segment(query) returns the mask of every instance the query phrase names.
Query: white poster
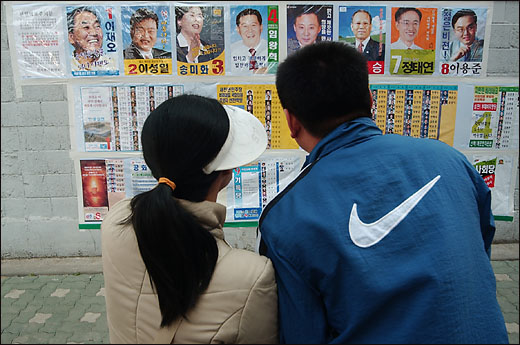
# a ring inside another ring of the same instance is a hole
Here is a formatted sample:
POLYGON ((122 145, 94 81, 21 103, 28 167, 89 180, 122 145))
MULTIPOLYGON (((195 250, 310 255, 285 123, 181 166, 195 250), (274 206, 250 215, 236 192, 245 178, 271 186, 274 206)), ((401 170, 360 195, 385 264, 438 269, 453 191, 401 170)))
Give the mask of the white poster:
POLYGON ((65 77, 65 67, 64 63, 65 59, 63 30, 65 18, 62 6, 36 4, 34 5, 13 5, 13 12, 12 27, 14 35, 16 54, 21 79, 32 78, 60 78, 65 77))
POLYGON ((494 216, 513 216, 514 210, 513 199, 514 183, 517 170, 517 160, 518 156, 507 154, 497 153, 493 154, 479 154, 467 155, 474 167, 480 174, 490 189, 492 194, 492 202, 491 206, 494 216))
POLYGON ((267 205, 271 201, 297 177, 304 162, 305 156, 304 151, 294 150, 274 153, 268 152, 263 154, 258 161, 246 166, 233 169, 233 177, 226 189, 218 196, 223 199, 219 201, 227 205, 227 209, 226 222, 249 221, 258 221, 262 211, 267 205))

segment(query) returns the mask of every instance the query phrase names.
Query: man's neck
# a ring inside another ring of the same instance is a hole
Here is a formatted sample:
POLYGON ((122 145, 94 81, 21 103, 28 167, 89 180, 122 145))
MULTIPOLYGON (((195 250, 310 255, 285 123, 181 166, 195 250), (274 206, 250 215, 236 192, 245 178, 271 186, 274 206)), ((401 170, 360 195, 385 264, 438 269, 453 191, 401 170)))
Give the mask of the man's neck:
POLYGON ((472 47, 475 43, 477 41, 475 38, 475 40, 468 44, 465 44, 463 43, 461 44, 467 47, 472 47))
POLYGON ((260 40, 257 41, 257 42, 251 45, 247 45, 245 44, 243 45, 250 49, 252 48, 256 50, 258 47, 260 43, 260 40))
POLYGON ((402 42, 408 47, 410 47, 414 45, 414 41, 405 41, 401 39, 402 42))
POLYGON ((152 55, 152 49, 151 49, 147 51, 144 50, 139 48, 136 45, 137 50, 141 53, 142 56, 151 55, 152 55))
POLYGON ((362 40, 360 40, 356 38, 356 46, 360 44, 366 45, 370 39, 370 37, 368 37, 362 40))

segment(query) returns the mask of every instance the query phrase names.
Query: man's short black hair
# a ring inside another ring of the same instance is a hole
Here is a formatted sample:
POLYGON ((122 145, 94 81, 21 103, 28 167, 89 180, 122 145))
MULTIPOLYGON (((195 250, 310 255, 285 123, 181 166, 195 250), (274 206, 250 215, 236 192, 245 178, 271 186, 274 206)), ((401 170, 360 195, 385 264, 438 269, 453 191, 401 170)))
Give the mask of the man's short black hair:
POLYGON ((356 11, 352 14, 351 21, 352 21, 354 17, 357 13, 364 13, 368 15, 370 20, 370 24, 372 22, 372 18, 371 14, 367 11, 363 9, 360 9, 356 11))
POLYGON ((359 117, 371 117, 371 97, 369 89, 369 82, 367 62, 365 56, 343 42, 323 41, 302 48, 289 56, 279 65, 276 76, 276 86, 282 107, 294 115, 310 133, 318 137, 323 137, 343 122, 359 117))
POLYGON ((67 13, 67 21, 68 33, 72 33, 74 29, 74 22, 75 18, 79 13, 84 12, 89 12, 95 15, 98 22, 101 23, 99 16, 96 10, 91 7, 85 6, 80 6, 67 13))
POLYGON ((260 25, 262 24, 262 18, 260 13, 258 10, 250 8, 249 8, 242 10, 236 17, 236 26, 238 27, 240 24, 240 18, 247 15, 255 15, 257 18, 260 25))
POLYGON ((131 32, 135 31, 135 26, 142 21, 146 19, 153 19, 156 23, 156 27, 158 30, 158 25, 159 21, 158 17, 156 13, 146 8, 138 8, 132 15, 130 19, 131 32))
POLYGON ((312 14, 316 15, 319 23, 320 21, 320 17, 318 14, 322 6, 312 5, 306 5, 297 9, 297 11, 294 17, 293 25, 295 23, 297 18, 301 17, 303 15, 312 14))
POLYGON ((469 16, 473 17, 475 25, 477 22, 477 17, 476 13, 473 10, 469 9, 463 9, 456 12, 452 19, 452 28, 455 28, 455 24, 459 18, 465 16, 469 16))
POLYGON ((398 22, 402 14, 403 14, 410 11, 414 11, 418 14, 419 18, 419 22, 422 18, 422 14, 421 11, 416 8, 410 7, 400 7, 396 12, 394 18, 395 16, 395 22, 398 22))

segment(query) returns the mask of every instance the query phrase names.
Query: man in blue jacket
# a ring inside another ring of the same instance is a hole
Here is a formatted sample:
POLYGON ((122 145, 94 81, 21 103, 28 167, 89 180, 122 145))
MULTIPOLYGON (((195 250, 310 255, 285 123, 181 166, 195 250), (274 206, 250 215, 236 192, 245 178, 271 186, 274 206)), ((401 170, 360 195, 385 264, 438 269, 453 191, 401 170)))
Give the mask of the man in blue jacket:
POLYGON ((490 261, 490 249, 495 230, 489 189, 476 170, 461 153, 440 141, 395 135, 384 135, 371 119, 371 101, 366 60, 356 49, 339 42, 321 42, 301 49, 290 56, 278 67, 276 87, 292 136, 309 155, 299 177, 270 203, 262 213, 259 226, 261 234, 260 252, 272 260, 276 270, 279 298, 280 342, 285 343, 508 343, 507 331, 496 296, 496 284, 490 261))

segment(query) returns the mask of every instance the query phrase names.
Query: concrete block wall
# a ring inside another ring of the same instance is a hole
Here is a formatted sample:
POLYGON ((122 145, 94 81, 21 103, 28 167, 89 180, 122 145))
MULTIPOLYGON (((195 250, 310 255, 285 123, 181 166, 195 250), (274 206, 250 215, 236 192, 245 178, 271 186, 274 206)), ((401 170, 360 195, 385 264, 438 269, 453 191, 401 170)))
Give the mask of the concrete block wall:
MULTIPOLYGON (((1 24, 1 220, 1 258, 57 257, 76 256, 97 256, 101 254, 99 230, 78 231, 77 195, 73 162, 69 155, 71 149, 67 93, 65 85, 50 84, 22 86, 22 97, 16 98, 10 56, 10 43, 7 36, 5 6, 2 1, 1 24)), ((515 1, 495 1, 492 21, 488 68, 488 77, 519 77, 518 61, 519 25, 519 4, 515 1)), ((518 177, 516 183, 514 222, 497 222, 496 243, 518 242, 519 195, 518 177)), ((255 243, 255 228, 226 228, 225 232, 228 240, 233 246, 253 250, 255 243)))

